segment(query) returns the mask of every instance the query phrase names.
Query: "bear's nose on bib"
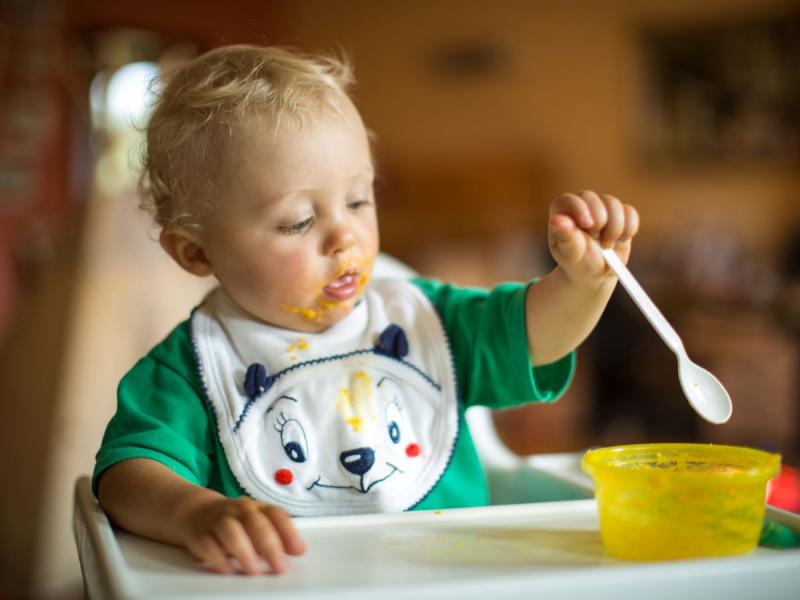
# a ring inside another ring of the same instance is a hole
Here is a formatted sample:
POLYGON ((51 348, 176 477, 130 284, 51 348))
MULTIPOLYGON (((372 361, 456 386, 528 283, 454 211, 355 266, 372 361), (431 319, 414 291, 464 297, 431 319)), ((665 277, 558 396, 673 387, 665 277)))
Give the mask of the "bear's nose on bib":
POLYGON ((340 461, 346 470, 355 475, 362 476, 373 466, 375 459, 374 449, 363 447, 340 453, 340 461))

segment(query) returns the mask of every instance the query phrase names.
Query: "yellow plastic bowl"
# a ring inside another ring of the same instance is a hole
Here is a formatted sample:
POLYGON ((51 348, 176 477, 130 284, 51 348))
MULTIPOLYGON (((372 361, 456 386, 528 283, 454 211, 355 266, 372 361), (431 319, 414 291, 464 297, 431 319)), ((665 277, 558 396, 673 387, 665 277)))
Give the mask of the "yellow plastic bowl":
POLYGON ((752 550, 758 542, 765 511, 766 484, 779 470, 781 456, 762 451, 740 447, 698 444, 645 444, 612 447, 587 451, 582 460, 583 469, 593 477, 603 543, 608 553, 617 558, 640 561, 663 560, 743 554, 752 550))

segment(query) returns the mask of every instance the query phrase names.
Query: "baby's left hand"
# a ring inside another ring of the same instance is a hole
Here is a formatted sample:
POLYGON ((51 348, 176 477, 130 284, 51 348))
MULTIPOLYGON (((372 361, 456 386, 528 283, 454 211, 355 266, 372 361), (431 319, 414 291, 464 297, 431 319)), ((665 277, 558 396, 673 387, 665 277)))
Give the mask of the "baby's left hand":
POLYGON ((632 206, 622 203, 615 197, 590 191, 583 191, 575 194, 571 193, 561 195, 551 204, 548 237, 549 248, 554 258, 572 283, 584 287, 598 288, 613 277, 602 256, 599 245, 613 248, 623 261, 627 262, 631 247, 631 241, 639 228, 639 215, 632 206))

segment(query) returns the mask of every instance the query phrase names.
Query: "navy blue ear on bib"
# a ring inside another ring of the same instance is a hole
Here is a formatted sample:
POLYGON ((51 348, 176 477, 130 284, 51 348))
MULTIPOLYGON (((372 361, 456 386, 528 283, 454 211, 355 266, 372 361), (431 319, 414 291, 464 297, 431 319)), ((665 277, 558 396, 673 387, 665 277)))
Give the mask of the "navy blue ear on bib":
POLYGON ((266 367, 260 363, 253 363, 247 369, 245 374, 244 387, 245 392, 250 399, 254 400, 268 389, 272 383, 272 378, 267 375, 266 367))
POLYGON ((403 329, 394 323, 385 328, 379 337, 379 339, 374 349, 376 353, 387 355, 396 358, 401 358, 406 356, 409 350, 407 338, 403 329))

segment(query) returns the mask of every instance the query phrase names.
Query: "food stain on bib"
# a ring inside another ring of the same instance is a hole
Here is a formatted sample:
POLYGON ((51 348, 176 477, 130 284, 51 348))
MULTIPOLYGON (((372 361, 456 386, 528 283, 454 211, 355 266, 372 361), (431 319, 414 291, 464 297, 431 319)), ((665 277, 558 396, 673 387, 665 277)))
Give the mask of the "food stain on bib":
POLYGON ((286 351, 290 356, 290 360, 295 361, 299 360, 298 351, 304 351, 308 349, 308 343, 306 339, 301 337, 297 339, 296 343, 288 346, 286 351))
POLYGON ((354 433, 358 433, 366 417, 374 422, 375 418, 372 403, 372 378, 364 371, 360 370, 351 374, 349 387, 340 389, 336 399, 336 409, 348 425, 352 428, 354 433))

